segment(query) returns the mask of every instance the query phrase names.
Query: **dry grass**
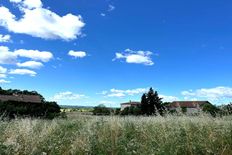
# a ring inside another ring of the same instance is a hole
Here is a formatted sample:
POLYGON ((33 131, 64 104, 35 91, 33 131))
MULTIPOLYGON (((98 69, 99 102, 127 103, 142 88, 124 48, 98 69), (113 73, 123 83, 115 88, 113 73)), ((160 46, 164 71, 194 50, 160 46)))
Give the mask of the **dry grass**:
POLYGON ((228 155, 232 154, 232 117, 214 118, 207 116, 192 117, 184 116, 153 117, 118 117, 114 116, 110 117, 85 116, 72 114, 67 120, 63 119, 48 120, 26 119, 21 119, 8 122, 0 122, 0 154, 30 155, 53 154, 51 155, 68 154, 76 154, 81 155, 87 154, 106 155, 110 154, 115 155, 127 155, 137 154, 142 155, 161 154, 165 155, 186 154, 209 154, 228 155))

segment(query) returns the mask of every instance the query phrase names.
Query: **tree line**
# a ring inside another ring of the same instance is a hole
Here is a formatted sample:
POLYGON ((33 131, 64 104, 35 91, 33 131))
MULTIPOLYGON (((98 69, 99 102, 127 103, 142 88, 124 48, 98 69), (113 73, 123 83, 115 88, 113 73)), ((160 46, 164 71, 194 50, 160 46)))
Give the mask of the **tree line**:
POLYGON ((55 102, 51 102, 45 101, 44 97, 42 95, 35 91, 30 91, 26 90, 22 91, 17 89, 12 90, 14 89, 3 90, 0 86, 0 95, 11 95, 15 94, 30 95, 36 95, 40 96, 41 100, 41 103, 37 103, 18 101, 10 101, 12 100, 6 101, 1 101, 0 99, 0 118, 4 119, 6 118, 13 119, 17 117, 29 117, 44 118, 51 119, 55 117, 60 115, 60 106, 55 102))

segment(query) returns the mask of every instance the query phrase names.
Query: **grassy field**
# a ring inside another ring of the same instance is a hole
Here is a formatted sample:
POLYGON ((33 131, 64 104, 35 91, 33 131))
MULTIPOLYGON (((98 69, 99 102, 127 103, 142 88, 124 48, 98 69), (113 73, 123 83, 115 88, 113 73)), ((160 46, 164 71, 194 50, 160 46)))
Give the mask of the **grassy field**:
POLYGON ((145 155, 160 154, 164 155, 187 154, 193 154, 198 155, 205 154, 232 155, 232 117, 214 118, 207 116, 192 117, 182 116, 154 117, 121 117, 111 116, 107 117, 89 116, 84 116, 77 113, 70 113, 67 119, 44 120, 34 119, 21 119, 8 122, 0 121, 0 154, 29 155, 44 155, 48 154, 57 155, 81 154, 102 155, 138 155, 145 155))

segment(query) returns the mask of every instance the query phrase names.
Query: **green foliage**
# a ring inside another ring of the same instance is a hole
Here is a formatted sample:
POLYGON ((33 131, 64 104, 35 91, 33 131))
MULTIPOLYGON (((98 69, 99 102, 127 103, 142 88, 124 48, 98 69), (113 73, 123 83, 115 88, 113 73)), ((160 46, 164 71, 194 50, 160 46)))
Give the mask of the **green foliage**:
POLYGON ((14 94, 21 95, 36 95, 40 96, 42 103, 34 103, 18 101, 0 101, 0 116, 4 118, 8 118, 12 119, 16 117, 35 117, 46 118, 51 119, 59 115, 60 111, 60 107, 58 106, 56 102, 46 102, 43 96, 37 92, 36 91, 32 91, 24 90, 22 91, 17 89, 13 89, 3 90, 0 86, 0 94, 3 95, 16 95, 14 94))
POLYGON ((202 109, 202 111, 210 114, 215 117, 219 112, 221 110, 215 106, 211 104, 205 104, 201 107, 202 109))
POLYGON ((112 111, 112 109, 108 108, 101 104, 102 105, 99 105, 95 107, 94 106, 93 113, 95 115, 110 115, 112 111))
POLYGON ((5 102, 0 102, 0 116, 5 117, 12 119, 16 117, 34 117, 47 118, 51 119, 59 115, 60 111, 60 107, 58 106, 56 102, 35 103, 24 102, 12 101, 7 101, 5 102))
POLYGON ((225 115, 232 115, 232 103, 231 103, 227 105, 223 105, 221 111, 222 114, 225 115))
POLYGON ((158 92, 153 90, 151 87, 147 94, 143 94, 142 98, 141 99, 141 108, 142 114, 151 115, 156 115, 158 113, 161 115, 163 115, 165 109, 163 105, 162 104, 162 97, 161 99, 158 95, 158 92))
POLYGON ((120 114, 121 108, 116 108, 114 113, 115 115, 119 115, 120 114))
POLYGON ((187 107, 181 107, 181 109, 182 113, 186 113, 187 111, 187 107))
POLYGON ((141 107, 137 106, 130 106, 132 107, 127 107, 123 109, 120 113, 120 115, 135 115, 136 116, 141 115, 141 107))

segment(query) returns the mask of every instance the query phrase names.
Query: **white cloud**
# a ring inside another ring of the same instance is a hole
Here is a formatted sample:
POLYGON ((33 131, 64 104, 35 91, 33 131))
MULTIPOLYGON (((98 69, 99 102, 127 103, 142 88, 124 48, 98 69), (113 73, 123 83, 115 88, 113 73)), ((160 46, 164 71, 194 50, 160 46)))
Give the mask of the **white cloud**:
POLYGON ((38 69, 44 66, 43 65, 41 62, 33 61, 27 61, 22 63, 17 63, 17 66, 20 67, 25 67, 34 69, 38 69))
POLYGON ((99 14, 104 17, 107 15, 104 13, 99 14))
POLYGON ((182 94, 186 98, 204 98, 210 100, 219 100, 227 98, 232 99, 232 89, 231 87, 227 87, 219 86, 220 87, 210 88, 206 88, 198 89, 194 91, 192 90, 186 91, 182 91, 181 95, 182 94))
POLYGON ((161 95, 163 94, 160 95, 158 96, 164 99, 161 101, 166 102, 170 102, 177 101, 180 99, 177 97, 173 96, 161 95))
POLYGON ((6 74, 1 74, 0 72, 0 78, 6 78, 6 74))
POLYGON ((10 2, 17 3, 21 2, 23 0, 9 0, 10 2))
POLYGON ((9 51, 9 48, 4 46, 0 46, 0 64, 12 64, 16 63, 17 59, 17 57, 15 53, 9 51))
POLYGON ((0 67, 0 74, 5 74, 7 71, 7 69, 1 66, 0 67))
POLYGON ((70 50, 68 54, 70 56, 72 56, 76 58, 82 58, 86 56, 87 55, 86 52, 82 51, 76 51, 70 50))
POLYGON ((53 58, 53 54, 52 53, 47 51, 31 50, 20 49, 13 52, 17 55, 17 56, 29 58, 33 60, 37 60, 45 62, 47 62, 51 59, 53 58))
POLYGON ((42 4, 41 0, 24 0, 23 2, 23 6, 30 9, 37 8, 41 8, 43 4, 42 4))
POLYGON ((5 68, 1 66, 0 67, 0 78, 6 78, 7 68, 5 68))
POLYGON ((9 73, 9 74, 20 75, 25 75, 36 76, 37 73, 34 71, 27 69, 11 69, 9 73))
POLYGON ((82 34, 81 31, 85 24, 82 20, 82 17, 79 15, 74 15, 70 13, 63 16, 59 16, 59 15, 49 10, 42 7, 43 6, 41 0, 12 0, 10 1, 16 3, 19 9, 23 14, 21 18, 17 19, 15 15, 11 13, 9 9, 4 6, 0 7, 0 25, 12 32, 17 33, 27 34, 32 36, 41 38, 46 39, 56 39, 71 40, 75 39, 82 34))
POLYGON ((146 65, 150 65, 150 66, 154 64, 154 63, 151 58, 151 56, 153 53, 149 51, 135 51, 128 49, 127 48, 124 52, 120 52, 116 53, 116 57, 112 60, 115 61, 117 59, 126 59, 124 60, 128 63, 143 64, 146 65))
POLYGON ((54 95, 51 99, 52 100, 58 101, 59 100, 78 100, 83 98, 87 98, 85 95, 81 94, 76 94, 72 92, 68 91, 64 92, 61 92, 54 95))
POLYGON ((32 60, 36 60, 40 61, 47 62, 54 57, 52 53, 47 51, 31 50, 22 49, 16 50, 12 52, 10 51, 8 47, 4 46, 0 46, 0 64, 16 64, 18 61, 18 57, 23 57, 28 58, 32 60))
POLYGON ((11 36, 9 35, 4 35, 0 34, 0 42, 10 42, 11 40, 11 36))
POLYGON ((110 12, 114 10, 115 10, 115 6, 114 6, 110 4, 109 6, 108 4, 108 11, 110 12))
POLYGON ((124 97, 130 95, 128 96, 133 96, 138 94, 142 94, 146 92, 148 89, 149 88, 138 88, 134 89, 123 90, 115 89, 111 89, 108 91, 102 91, 102 93, 100 93, 106 97, 124 97))
MULTIPOLYGON (((11 52, 8 47, 4 46, 0 46, 0 64, 8 64, 15 65, 19 67, 24 67, 34 69, 38 69, 44 66, 43 65, 41 62, 38 61, 47 62, 53 58, 53 54, 52 53, 47 51, 31 50, 20 49, 15 51, 11 52), (22 62, 21 64, 20 59, 21 58, 27 58, 31 60, 24 62, 22 62), (34 61, 35 60, 37 61, 34 61)), ((31 70, 25 69, 11 69, 9 73, 9 74, 13 74, 26 75, 35 76, 37 73, 31 70)), ((0 77, 6 77, 2 73, 0 77)))
POLYGON ((11 82, 3 79, 0 79, 0 82, 1 84, 5 83, 9 83, 11 82))

